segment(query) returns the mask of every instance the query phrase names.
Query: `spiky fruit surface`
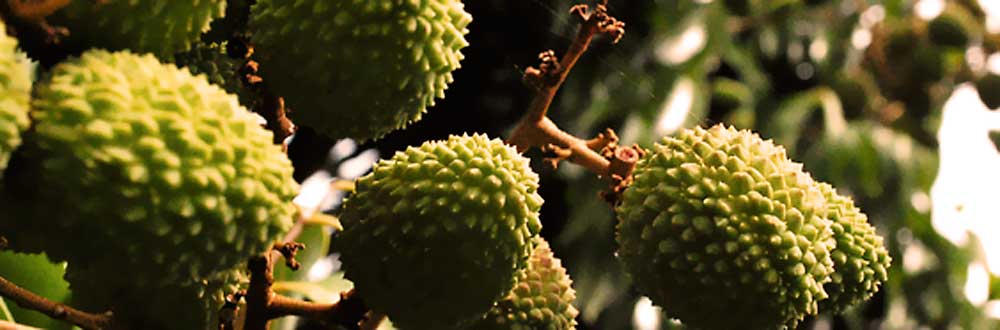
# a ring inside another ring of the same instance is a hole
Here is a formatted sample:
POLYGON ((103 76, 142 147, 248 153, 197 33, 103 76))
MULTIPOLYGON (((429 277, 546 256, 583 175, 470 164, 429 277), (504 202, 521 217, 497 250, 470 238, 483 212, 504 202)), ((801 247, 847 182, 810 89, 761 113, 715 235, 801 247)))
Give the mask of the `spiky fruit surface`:
MULTIPOLYGON (((5 169, 12 153, 21 143, 21 134, 29 125, 28 111, 31 86, 31 76, 26 58, 21 54, 17 52, 17 40, 7 35, 1 21, 0 23, 0 174, 5 169)), ((2 182, 2 175, 0 175, 0 182, 2 182)))
POLYGON ((706 130, 700 127, 681 131, 674 137, 666 137, 636 164, 633 186, 624 191, 622 204, 616 208, 620 223, 618 227, 619 257, 640 291, 664 309, 666 314, 694 328, 709 329, 768 329, 792 327, 806 315, 817 313, 817 301, 827 297, 822 285, 829 281, 833 268, 830 251, 834 246, 829 220, 825 219, 824 198, 809 175, 802 172, 801 165, 788 160, 783 148, 752 133, 718 125, 706 130))
POLYGON ((24 220, 25 232, 43 231, 53 244, 49 254, 76 264, 113 264, 117 267, 105 267, 109 281, 127 281, 137 287, 197 279, 238 265, 249 256, 266 250, 290 228, 295 209, 290 202, 297 190, 290 163, 279 147, 271 144, 272 134, 258 126, 257 117, 240 106, 234 96, 183 69, 159 62, 151 55, 94 50, 55 66, 46 79, 37 84, 32 116, 37 120, 29 138, 32 152, 24 157, 35 174, 18 176, 30 182, 21 186, 34 187, 32 199, 39 216, 24 220), (131 275, 127 279, 114 274, 126 268, 131 275))
POLYGON ((560 260, 555 257, 547 242, 540 237, 535 240, 536 245, 525 270, 519 275, 515 287, 487 313, 486 317, 471 329, 484 330, 564 330, 575 329, 578 310, 572 305, 576 297, 575 291, 571 286, 572 282, 560 260))
POLYGON ((137 286, 133 283, 116 281, 110 286, 107 278, 113 272, 122 272, 113 265, 92 264, 88 265, 73 264, 67 270, 66 278, 72 291, 72 304, 76 307, 95 311, 112 310, 116 321, 128 329, 163 330, 183 329, 196 330, 211 330, 218 329, 218 312, 225 302, 225 297, 238 291, 247 280, 246 275, 242 271, 242 267, 221 271, 202 277, 151 287, 137 286))
POLYGON ((831 229, 837 243, 836 247, 831 253, 835 271, 831 276, 831 282, 825 284, 825 290, 830 297, 820 302, 820 309, 838 313, 869 298, 878 291, 880 284, 887 280, 887 273, 891 260, 880 236, 876 233, 875 228, 868 223, 867 216, 858 209, 850 198, 838 194, 830 184, 820 183, 819 187, 827 201, 827 218, 832 221, 831 229))
POLYGON ((67 27, 71 32, 67 42, 84 49, 93 47, 112 50, 130 50, 141 53, 150 52, 163 59, 170 60, 175 53, 187 50, 191 45, 199 40, 200 34, 208 29, 211 21, 224 15, 226 0, 176 1, 142 0, 120 1, 72 1, 49 18, 51 23, 67 27))
POLYGON ((212 43, 199 45, 189 51, 177 54, 174 61, 179 67, 185 67, 195 74, 204 74, 209 82, 223 88, 229 93, 237 95, 242 106, 251 109, 254 98, 253 92, 245 88, 239 76, 239 71, 244 61, 229 57, 226 52, 225 43, 221 44, 212 43))
POLYGON ((283 96, 292 110, 291 115, 297 124, 312 127, 331 138, 349 137, 361 140, 376 138, 420 119, 426 108, 434 105, 435 98, 443 98, 445 90, 452 81, 452 72, 460 67, 461 49, 468 45, 464 37, 471 19, 459 0, 404 1, 400 0, 368 0, 318 1, 314 2, 261 0, 252 8, 251 30, 262 77, 279 94, 283 96))
POLYGON ((483 316, 499 298, 514 286, 517 273, 524 267, 533 247, 532 240, 541 229, 538 214, 543 199, 537 194, 538 178, 528 165, 528 160, 498 139, 490 139, 484 135, 462 135, 409 148, 375 164, 373 172, 357 180, 355 193, 345 201, 342 218, 345 230, 333 243, 340 252, 347 278, 354 282, 359 294, 371 308, 384 313, 403 329, 444 329, 465 325, 483 316))

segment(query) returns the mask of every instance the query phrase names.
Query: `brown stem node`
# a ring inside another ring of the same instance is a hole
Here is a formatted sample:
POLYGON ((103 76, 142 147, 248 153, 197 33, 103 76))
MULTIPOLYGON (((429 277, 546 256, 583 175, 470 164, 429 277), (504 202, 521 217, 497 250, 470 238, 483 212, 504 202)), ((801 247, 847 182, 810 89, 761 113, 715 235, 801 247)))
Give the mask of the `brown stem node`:
POLYGON ((294 315, 332 324, 337 324, 350 329, 358 329, 360 323, 368 309, 361 299, 351 290, 347 292, 341 293, 341 299, 336 303, 320 303, 304 301, 280 295, 273 292, 271 288, 274 282, 273 271, 275 252, 284 253, 280 250, 297 251, 301 246, 298 242, 275 245, 275 250, 251 258, 248 262, 248 268, 251 273, 250 283, 245 295, 247 312, 244 330, 267 330, 271 319, 294 315))
POLYGON ((624 23, 618 21, 607 13, 606 1, 599 1, 594 9, 586 5, 576 5, 570 8, 570 12, 582 21, 575 39, 561 59, 557 58, 552 50, 543 52, 539 56, 541 63, 538 68, 530 67, 526 69, 524 79, 527 84, 535 89, 535 94, 527 111, 506 141, 516 147, 519 152, 524 152, 534 147, 538 147, 549 156, 545 158, 545 163, 554 169, 560 161, 566 160, 584 167, 602 177, 609 179, 611 185, 606 195, 613 200, 630 181, 636 153, 630 147, 623 151, 617 146, 618 138, 612 129, 607 129, 591 140, 582 140, 562 130, 548 118, 546 114, 557 92, 567 77, 569 72, 589 46, 595 34, 601 33, 610 35, 616 43, 624 35, 624 23))
POLYGON ((278 251, 285 258, 285 262, 286 266, 293 270, 298 270, 301 265, 297 262, 296 257, 297 253, 301 250, 305 249, 305 245, 303 243, 293 242, 288 242, 286 243, 276 243, 274 246, 274 250, 278 251))

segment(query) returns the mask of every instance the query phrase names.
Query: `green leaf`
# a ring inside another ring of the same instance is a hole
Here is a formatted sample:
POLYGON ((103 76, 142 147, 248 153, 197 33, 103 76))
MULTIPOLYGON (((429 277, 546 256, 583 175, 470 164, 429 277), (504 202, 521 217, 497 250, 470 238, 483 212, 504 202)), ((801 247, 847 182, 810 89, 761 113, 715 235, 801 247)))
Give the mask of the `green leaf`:
POLYGON ((802 128, 807 126, 807 121, 814 110, 822 109, 826 135, 838 136, 844 133, 847 127, 839 97, 833 90, 825 86, 821 86, 794 95, 782 102, 772 117, 771 123, 767 130, 776 143, 784 146, 790 154, 794 154, 795 146, 800 137, 802 128))
POLYGON ((347 291, 353 288, 353 283, 343 278, 343 273, 339 272, 326 279, 317 282, 295 281, 288 281, 276 282, 273 287, 276 292, 291 295, 299 295, 311 301, 326 303, 334 303, 340 300, 340 293, 347 291))
MULTIPOLYGON (((66 263, 52 263, 45 255, 16 253, 12 251, 2 251, 0 255, 0 275, 19 286, 23 288, 55 302, 66 302, 70 294, 68 283, 63 280, 66 263)), ((13 319, 16 319, 19 323, 45 329, 71 329, 67 323, 52 319, 41 313, 24 309, 14 304, 7 304, 13 319)))

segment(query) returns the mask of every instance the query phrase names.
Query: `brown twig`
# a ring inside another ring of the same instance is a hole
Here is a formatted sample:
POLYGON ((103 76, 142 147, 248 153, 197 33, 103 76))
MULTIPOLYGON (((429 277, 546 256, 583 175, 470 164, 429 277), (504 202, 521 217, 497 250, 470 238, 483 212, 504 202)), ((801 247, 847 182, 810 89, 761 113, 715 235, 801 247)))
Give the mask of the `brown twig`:
MULTIPOLYGON (((295 125, 286 115, 288 111, 283 98, 273 93, 264 81, 258 74, 259 63, 248 59, 238 73, 241 81, 247 89, 256 93, 258 100, 251 106, 251 110, 260 115, 267 121, 267 128, 272 131, 274 135, 273 140, 274 144, 280 144, 295 131, 295 125)), ((252 54, 253 50, 252 46, 247 45, 246 48, 245 56, 252 54)))
POLYGON ((287 267, 293 270, 298 270, 301 266, 295 258, 299 251, 305 249, 305 245, 303 243, 293 242, 289 242, 287 243, 278 243, 274 245, 273 249, 281 254, 284 258, 286 262, 287 267))
POLYGON ((110 312, 99 314, 87 313, 59 303, 54 302, 33 293, 18 286, 4 278, 0 276, 0 295, 13 301, 23 308, 34 310, 47 315, 52 318, 66 321, 87 330, 103 330, 112 328, 112 316, 110 312))
POLYGON ((71 0, 8 0, 7 2, 13 14, 25 20, 41 20, 58 10, 70 4, 71 0))
POLYGON ((551 156, 544 159, 547 165, 554 167, 564 160, 580 165, 601 176, 609 179, 611 186, 603 195, 608 202, 616 203, 618 195, 630 181, 632 169, 642 152, 638 146, 620 147, 615 133, 609 129, 590 140, 582 140, 562 130, 545 115, 557 92, 573 67, 589 46, 594 36, 598 34, 608 34, 616 44, 624 34, 624 24, 607 14, 606 0, 601 0, 592 11, 588 5, 575 5, 569 11, 582 21, 576 37, 564 56, 560 60, 551 49, 539 54, 540 66, 527 68, 524 75, 525 83, 537 90, 526 112, 507 141, 521 152, 537 147, 551 156))
MULTIPOLYGON (((250 259, 248 265, 251 275, 249 286, 245 294, 247 313, 244 330, 267 330, 271 319, 294 315, 332 324, 337 324, 350 329, 358 329, 359 325, 368 309, 362 301, 355 295, 353 290, 342 293, 340 301, 333 303, 318 303, 299 300, 274 293, 271 288, 274 282, 273 272, 274 258, 278 255, 292 256, 301 247, 296 243, 280 244, 280 248, 250 259)), ((290 265, 295 262, 285 262, 290 265)))

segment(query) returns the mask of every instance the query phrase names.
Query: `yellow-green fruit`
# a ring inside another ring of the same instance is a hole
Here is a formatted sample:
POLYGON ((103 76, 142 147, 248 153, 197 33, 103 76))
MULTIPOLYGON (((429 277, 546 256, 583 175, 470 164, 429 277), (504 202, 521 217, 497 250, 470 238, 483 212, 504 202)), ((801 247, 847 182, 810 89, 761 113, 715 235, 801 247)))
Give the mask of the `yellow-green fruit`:
POLYGON ((464 37, 471 19, 459 0, 401 1, 397 0, 287 1, 261 0, 252 8, 251 21, 252 38, 262 77, 287 103, 292 110, 291 116, 297 124, 311 127, 331 138, 374 139, 420 119, 427 107, 433 106, 436 98, 443 98, 445 90, 452 81, 452 72, 460 67, 463 57, 460 50, 468 45, 464 37))
MULTIPOLYGON (((17 40, 6 35, 4 24, 0 23, 0 173, 6 168, 12 152, 21 144, 21 134, 29 125, 28 111, 31 86, 31 75, 29 66, 25 57, 17 51, 17 40)), ((0 183, 2 181, 2 174, 0 174, 0 183)))
POLYGON ((575 291, 571 286, 572 282, 560 260, 556 258, 545 240, 539 237, 535 240, 535 248, 524 271, 519 275, 515 287, 487 313, 486 317, 471 328, 481 330, 564 330, 575 329, 578 310, 572 305, 576 297, 575 291))
POLYGON ((250 256, 266 250, 290 228, 296 209, 290 202, 297 192, 290 162, 278 146, 272 144, 272 134, 259 126, 257 117, 238 104, 236 97, 207 82, 204 76, 192 76, 189 71, 158 62, 152 55, 94 50, 55 66, 44 80, 37 84, 33 104, 34 129, 28 133, 24 168, 32 169, 18 178, 28 201, 38 216, 22 219, 18 233, 43 233, 51 243, 46 252, 75 266, 105 264, 107 285, 114 287, 117 280, 138 287, 197 280, 216 272, 236 267, 250 256), (126 268, 130 276, 115 275, 126 268))
POLYGON ((369 307, 385 314, 403 329, 446 329, 464 326, 482 317, 501 296, 513 288, 518 272, 523 269, 533 248, 532 240, 542 228, 537 215, 543 201, 537 192, 538 177, 530 168, 527 160, 512 147, 483 135, 464 135, 411 147, 375 164, 373 172, 357 180, 355 193, 345 201, 341 218, 345 229, 334 242, 334 248, 340 252, 346 275, 369 307))
POLYGON ((73 264, 67 270, 66 278, 72 291, 72 306, 91 311, 113 310, 115 323, 125 329, 164 330, 218 330, 218 314, 225 301, 225 297, 238 291, 247 280, 242 267, 217 272, 209 275, 152 287, 139 286, 125 281, 116 281, 110 286, 106 277, 122 273, 122 269, 106 264, 93 264, 89 265, 73 264))
POLYGON ((827 201, 827 218, 832 221, 831 229, 837 243, 836 247, 831 253, 835 271, 831 276, 831 281, 824 286, 829 298, 820 302, 820 310, 838 313, 869 298, 878 291, 878 286, 887 279, 887 273, 891 260, 880 236, 875 232, 875 228, 867 222, 867 216, 858 209, 850 198, 839 195, 833 187, 825 183, 820 183, 819 186, 827 201))
POLYGON ((835 247, 822 193, 808 174, 802 172, 801 165, 788 159, 783 148, 748 131, 717 125, 706 130, 700 127, 683 130, 673 137, 666 137, 636 164, 633 184, 623 193, 623 201, 616 209, 620 221, 618 227, 619 257, 641 293, 650 297, 669 316, 698 329, 760 329, 793 328, 805 315, 818 313, 817 302, 828 297, 823 288, 834 269, 829 252, 835 247))
POLYGON ((952 47, 966 47, 974 38, 978 38, 981 33, 981 25, 966 8, 956 5, 948 5, 942 13, 930 21, 927 26, 929 40, 938 45, 952 47))
POLYGON ((199 45, 189 51, 177 54, 174 61, 179 67, 185 67, 195 74, 202 74, 206 76, 209 82, 223 88, 228 93, 237 95, 241 105, 249 109, 255 99, 254 93, 243 85, 239 71, 245 61, 228 57, 225 43, 219 44, 214 43, 199 45))
POLYGON ((206 31, 213 20, 223 16, 226 5, 226 0, 169 1, 155 0, 113 0, 111 1, 70 1, 69 5, 50 16, 49 21, 54 24, 67 27, 70 32, 67 42, 84 49, 93 47, 111 50, 130 50, 141 53, 150 52, 163 59, 171 59, 174 54, 189 49, 192 44, 198 42, 201 33, 206 31))

